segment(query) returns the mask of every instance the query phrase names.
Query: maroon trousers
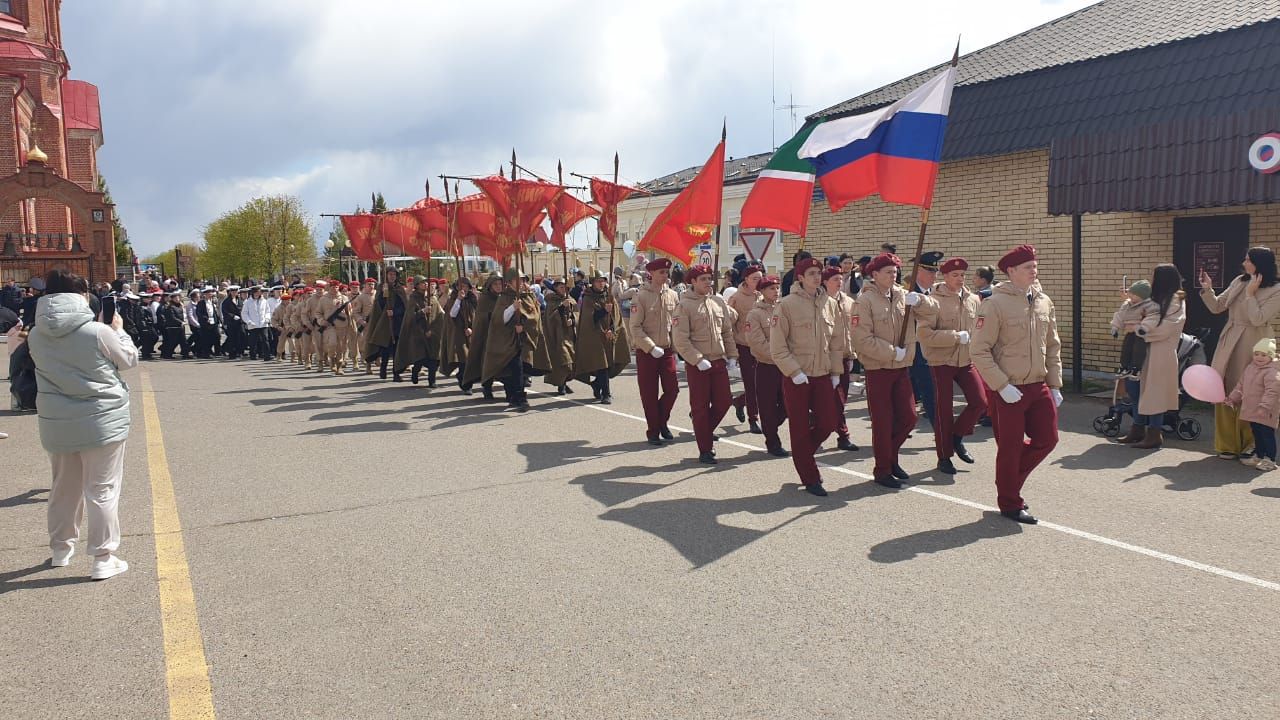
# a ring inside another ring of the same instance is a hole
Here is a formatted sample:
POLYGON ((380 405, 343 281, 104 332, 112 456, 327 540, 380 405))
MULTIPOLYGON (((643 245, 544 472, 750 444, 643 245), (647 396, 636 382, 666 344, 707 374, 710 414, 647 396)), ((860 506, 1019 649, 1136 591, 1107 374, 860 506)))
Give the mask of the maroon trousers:
POLYGON ((806 383, 797 385, 785 376, 782 380, 783 393, 788 419, 793 463, 801 481, 805 486, 819 484, 822 480, 814 457, 818 446, 834 432, 838 422, 837 395, 831 384, 829 375, 809 377, 806 383))
MULTIPOLYGON (((838 421, 836 432, 839 438, 846 439, 850 438, 845 412, 851 379, 850 373, 846 371, 839 376, 839 382, 836 387, 839 412, 838 421)), ((845 361, 845 367, 848 367, 848 361, 845 361)))
POLYGON ((871 418, 872 438, 875 461, 873 473, 875 478, 889 477, 898 461, 898 451, 914 428, 916 423, 915 403, 908 368, 889 369, 867 370, 865 374, 867 402, 871 418))
POLYGON ((972 434, 978 419, 987 411, 987 392, 976 369, 971 364, 963 368, 945 365, 931 367, 934 381, 936 410, 935 445, 939 459, 949 459, 954 453, 954 436, 966 437, 972 434), (958 417, 953 417, 953 382, 960 386, 967 404, 958 417))
POLYGON ((698 369, 694 363, 685 362, 688 385, 691 412, 699 453, 712 452, 713 433, 725 416, 732 402, 729 379, 725 359, 712 361, 712 367, 705 372, 698 369))
POLYGON ((757 361, 754 385, 757 405, 759 409, 760 423, 767 449, 774 450, 782 448, 778 430, 782 422, 787 419, 787 410, 784 398, 783 383, 790 383, 789 379, 785 378, 776 365, 757 361))
POLYGON ((749 420, 754 421, 759 421, 759 409, 756 391, 756 368, 760 364, 754 357, 749 347, 741 344, 737 345, 739 355, 738 359, 744 388, 744 392, 733 399, 733 404, 737 409, 745 406, 749 420))
POLYGON ((1057 421, 1057 410, 1047 385, 1043 382, 1015 386, 1024 394, 1016 404, 1004 403, 993 390, 992 419, 997 444, 996 479, 999 510, 1014 511, 1022 509, 1024 502, 1020 492, 1029 474, 1051 452, 1058 442, 1057 421))
POLYGON ((676 366, 676 355, 670 348, 664 348, 666 354, 660 359, 655 359, 648 352, 640 351, 636 352, 637 378, 642 405, 647 423, 647 436, 649 440, 657 439, 661 430, 667 425, 679 391, 679 384, 676 366))

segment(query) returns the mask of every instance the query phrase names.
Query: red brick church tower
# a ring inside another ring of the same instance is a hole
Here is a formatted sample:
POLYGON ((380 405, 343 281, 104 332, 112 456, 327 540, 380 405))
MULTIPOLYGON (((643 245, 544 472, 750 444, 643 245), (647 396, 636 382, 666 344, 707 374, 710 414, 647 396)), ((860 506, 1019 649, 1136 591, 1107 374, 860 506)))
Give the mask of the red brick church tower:
POLYGON ((62 44, 60 17, 61 0, 0 0, 0 178, 8 178, 28 168, 45 177, 34 179, 34 196, 0 207, 0 253, 7 262, 0 262, 0 271, 22 282, 21 274, 37 275, 58 263, 102 280, 114 276, 114 239, 108 237, 104 248, 100 232, 90 232, 97 225, 103 210, 88 211, 61 201, 76 193, 63 183, 61 191, 41 190, 59 185, 58 177, 94 194, 98 189, 97 151, 103 142, 98 90, 93 84, 69 78, 70 66, 62 44), (26 262, 18 263, 16 256, 25 256, 26 262))

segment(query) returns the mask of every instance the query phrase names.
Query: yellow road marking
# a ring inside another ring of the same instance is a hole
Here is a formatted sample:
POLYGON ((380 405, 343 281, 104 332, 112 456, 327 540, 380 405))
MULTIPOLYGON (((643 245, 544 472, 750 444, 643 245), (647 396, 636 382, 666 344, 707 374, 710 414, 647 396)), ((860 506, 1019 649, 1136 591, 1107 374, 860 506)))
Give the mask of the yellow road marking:
POLYGON ((142 372, 141 377, 143 408, 151 484, 159 592, 170 716, 171 720, 215 719, 211 687, 178 512, 153 390, 148 373, 142 372))

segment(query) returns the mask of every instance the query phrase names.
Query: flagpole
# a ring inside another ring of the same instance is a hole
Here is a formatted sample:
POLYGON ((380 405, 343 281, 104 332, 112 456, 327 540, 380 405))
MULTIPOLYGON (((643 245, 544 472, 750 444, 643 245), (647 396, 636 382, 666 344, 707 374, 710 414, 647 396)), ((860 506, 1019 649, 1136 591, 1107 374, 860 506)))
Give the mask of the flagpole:
MULTIPOLYGON (((723 207, 723 198, 722 196, 721 205, 717 210, 717 219, 715 239, 716 248, 713 272, 713 286, 718 293, 721 279, 720 278, 720 266, 721 234, 723 207)), ((727 117, 722 125, 722 138, 721 143, 724 144, 727 138, 727 117)), ((723 174, 719 181, 723 189, 723 174)))
MULTIPOLYGON (((562 243, 562 255, 564 276, 567 287, 568 269, 568 259, 567 252, 568 236, 567 231, 561 239, 562 243)), ((557 161, 558 183, 563 186, 563 175, 562 162, 557 161)), ((553 228, 553 234, 555 229, 553 228)))
MULTIPOLYGON (((610 287, 612 287, 612 272, 614 260, 614 253, 616 241, 611 241, 610 246, 608 266, 607 272, 610 279, 610 287)), ((613 180, 615 186, 618 182, 619 178, 619 169, 620 161, 618 153, 615 151, 613 180)), ((598 240, 598 246, 602 235, 600 231, 599 222, 597 222, 598 240)), ((616 237, 616 227, 615 229, 615 239, 616 237)))

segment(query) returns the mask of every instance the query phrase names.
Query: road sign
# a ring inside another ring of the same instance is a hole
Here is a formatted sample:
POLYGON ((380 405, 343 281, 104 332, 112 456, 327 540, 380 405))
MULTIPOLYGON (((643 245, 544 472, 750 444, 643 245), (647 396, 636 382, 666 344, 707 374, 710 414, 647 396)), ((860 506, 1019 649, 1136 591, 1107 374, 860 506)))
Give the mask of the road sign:
POLYGON ((775 231, 769 230, 759 231, 741 231, 738 236, 751 260, 762 263, 776 235, 775 231))

